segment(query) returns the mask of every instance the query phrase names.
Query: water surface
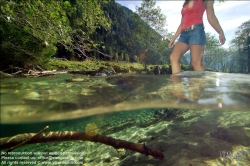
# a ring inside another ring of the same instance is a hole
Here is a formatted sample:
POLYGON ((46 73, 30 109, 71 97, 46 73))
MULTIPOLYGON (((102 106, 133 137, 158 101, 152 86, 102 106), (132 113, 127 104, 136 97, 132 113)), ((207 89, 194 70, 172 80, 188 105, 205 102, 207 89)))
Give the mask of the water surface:
MULTIPOLYGON (((22 161, 30 161, 37 162, 36 165, 51 165, 53 161, 63 161, 73 163, 77 165, 117 166, 136 165, 175 166, 184 165, 250 165, 250 76, 245 74, 233 74, 210 72, 184 72, 170 76, 138 75, 122 75, 106 77, 90 77, 82 75, 62 74, 47 77, 29 78, 17 78, 1 79, 1 138, 21 133, 37 132, 47 125, 51 126, 47 131, 85 131, 88 126, 95 125, 99 134, 106 135, 119 139, 145 145, 164 152, 164 160, 159 160, 125 149, 117 149, 103 144, 84 141, 74 141, 46 143, 27 145, 16 149, 12 152, 31 152, 33 159, 19 160, 17 166, 22 161), (58 152, 56 156, 48 155, 48 152, 58 152), (59 152, 68 152, 67 156, 59 152), (49 159, 49 157, 59 157, 56 159, 49 159)), ((2 161, 11 162, 9 158, 2 161)), ((4 165, 16 165, 8 163, 4 165)), ((24 157, 19 155, 15 157, 24 157)))
POLYGON ((250 108, 250 82, 249 75, 241 74, 232 74, 208 72, 184 72, 173 76, 139 75, 135 75, 103 77, 90 77, 82 75, 61 74, 47 77, 29 78, 14 78, 1 80, 1 123, 18 123, 57 120, 77 118, 92 115, 110 112, 150 108, 185 108, 231 110, 245 110, 250 108))

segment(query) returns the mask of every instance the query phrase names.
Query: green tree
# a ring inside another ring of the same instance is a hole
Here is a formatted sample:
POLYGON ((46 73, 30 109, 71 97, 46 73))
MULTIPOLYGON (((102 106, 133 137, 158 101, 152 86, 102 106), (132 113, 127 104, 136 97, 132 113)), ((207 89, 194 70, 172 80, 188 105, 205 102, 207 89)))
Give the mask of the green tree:
POLYGON ((159 7, 155 7, 156 1, 154 0, 143 0, 141 6, 141 7, 136 6, 136 12, 141 19, 136 18, 138 17, 133 17, 135 18, 137 22, 137 26, 135 30, 138 35, 137 36, 137 40, 141 40, 141 38, 143 39, 144 43, 142 51, 140 54, 144 54, 146 58, 145 61, 145 65, 153 62, 151 61, 155 59, 155 56, 148 53, 155 49, 155 43, 159 43, 160 39, 160 35, 158 34, 162 31, 163 33, 166 22, 166 16, 165 16, 161 13, 161 9, 159 7), (146 25, 141 22, 145 22, 148 26, 144 26, 146 25), (159 33, 155 33, 155 31, 159 33))
POLYGON ((203 58, 203 65, 208 68, 215 68, 216 62, 217 62, 217 58, 216 56, 217 50, 219 46, 219 41, 215 35, 211 35, 211 33, 206 33, 206 41, 204 53, 203 58))
POLYGON ((114 61, 118 62, 119 58, 119 56, 117 52, 116 52, 114 56, 114 61))
POLYGON ((119 60, 122 61, 124 60, 124 53, 122 51, 119 57, 119 60))
POLYGON ((245 73, 246 72, 250 73, 250 20, 248 20, 240 25, 235 33, 235 37, 236 36, 231 42, 231 46, 238 50, 238 57, 233 59, 237 59, 237 63, 239 63, 241 69, 240 70, 240 71, 245 73))
POLYGON ((229 70, 230 62, 230 58, 229 54, 230 55, 229 51, 225 49, 222 47, 218 47, 216 50, 215 58, 216 56, 215 66, 213 68, 222 72, 228 72, 229 70))
POLYGON ((56 46, 61 45, 70 52, 75 52, 79 54, 79 56, 87 56, 88 52, 95 50, 98 50, 99 45, 92 40, 89 36, 97 29, 100 28, 109 29, 110 23, 104 12, 101 8, 101 4, 108 2, 107 0, 102 1, 96 0, 89 0, 83 1, 77 0, 73 1, 55 0, 56 1, 49 0, 43 1, 39 0, 35 1, 29 0, 15 0, 11 1, 3 0, 1 2, 0 20, 1 24, 0 26, 1 34, 4 34, 1 39, 1 43, 3 43, 1 52, 5 62, 8 61, 7 55, 16 56, 16 53, 20 52, 20 56, 22 60, 26 59, 30 59, 33 63, 37 63, 39 59, 49 58, 55 54, 56 46), (34 43, 33 51, 30 47, 30 43, 34 43), (46 56, 41 57, 44 53, 46 56))
POLYGON ((241 54, 239 52, 238 48, 232 47, 231 46, 228 52, 229 54, 229 63, 228 65, 227 72, 234 73, 242 73, 240 72, 246 71, 246 66, 242 66, 242 64, 245 64, 246 60, 245 61, 245 57, 241 56, 241 54))
POLYGON ((111 59, 114 59, 114 55, 112 47, 109 47, 109 51, 108 54, 109 54, 111 59))
POLYGON ((139 63, 139 57, 136 55, 135 54, 133 58, 136 63, 139 63))
POLYGON ((129 55, 127 54, 125 54, 125 61, 128 62, 130 61, 129 55))

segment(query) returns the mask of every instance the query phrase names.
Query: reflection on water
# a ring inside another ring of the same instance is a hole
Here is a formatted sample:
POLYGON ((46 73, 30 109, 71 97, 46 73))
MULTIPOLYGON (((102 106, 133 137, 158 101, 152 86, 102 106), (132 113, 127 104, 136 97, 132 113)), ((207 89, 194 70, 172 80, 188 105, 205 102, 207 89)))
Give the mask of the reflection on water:
POLYGON ((64 74, 40 78, 14 78, 1 80, 1 123, 13 123, 32 122, 52 120, 59 120, 73 118, 77 118, 92 115, 108 112, 149 108, 170 108, 222 109, 226 110, 229 109, 240 110, 248 109, 250 105, 249 101, 250 95, 250 80, 248 75, 240 74, 227 74, 208 72, 185 72, 170 76, 148 76, 143 75, 125 76, 99 77, 89 77, 81 75, 76 75, 64 74))
MULTIPOLYGON (((122 149, 117 150, 112 147, 95 143, 78 141, 66 142, 58 142, 25 146, 14 150, 32 152, 37 161, 44 157, 42 161, 48 161, 48 155, 38 155, 33 152, 82 152, 77 154, 69 154, 67 160, 81 163, 87 165, 161 165, 250 165, 250 76, 242 74, 232 74, 208 72, 184 72, 171 76, 153 76, 137 75, 102 77, 90 77, 79 75, 63 74, 40 78, 14 78, 1 80, 1 137, 10 136, 20 133, 31 132, 37 132, 48 124, 51 131, 85 131, 94 126, 95 132, 116 138, 142 144, 144 143, 148 146, 163 151, 165 160, 157 160, 151 157, 122 149)), ((66 156, 61 155, 61 161, 66 156)), ((43 163, 42 165, 52 165, 43 163)))

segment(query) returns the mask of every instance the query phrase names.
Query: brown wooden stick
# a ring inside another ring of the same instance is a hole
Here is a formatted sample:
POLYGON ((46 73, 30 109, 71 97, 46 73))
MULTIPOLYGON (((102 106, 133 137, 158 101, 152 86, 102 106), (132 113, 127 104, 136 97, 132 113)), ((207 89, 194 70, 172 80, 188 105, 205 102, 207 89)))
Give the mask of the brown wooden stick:
POLYGON ((47 129, 50 127, 48 126, 46 126, 46 127, 37 133, 33 136, 14 146, 9 148, 6 152, 1 154, 0 157, 5 155, 9 152, 21 146, 26 144, 26 143, 39 135, 47 129))
POLYGON ((147 147, 145 144, 143 145, 138 144, 130 142, 109 137, 102 135, 89 136, 84 132, 68 131, 64 131, 62 132, 52 132, 42 133, 34 137, 37 133, 29 133, 19 134, 15 136, 11 137, 0 138, 0 150, 3 149, 9 148, 21 143, 30 138, 33 138, 28 141, 24 144, 45 143, 45 142, 62 141, 66 141, 79 140, 86 141, 97 142, 112 146, 117 149, 122 148, 123 148, 139 152, 143 154, 150 155, 157 159, 164 159, 164 154, 161 152, 157 150, 147 147))

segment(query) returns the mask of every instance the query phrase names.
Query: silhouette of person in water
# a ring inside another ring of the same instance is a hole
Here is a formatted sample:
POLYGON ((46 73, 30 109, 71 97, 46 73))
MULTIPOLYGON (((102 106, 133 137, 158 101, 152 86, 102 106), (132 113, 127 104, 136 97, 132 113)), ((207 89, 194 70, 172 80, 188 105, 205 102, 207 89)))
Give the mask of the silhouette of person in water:
POLYGON ((181 71, 179 60, 181 56, 187 52, 190 48, 191 56, 191 64, 194 70, 200 71, 204 69, 202 65, 202 58, 204 51, 204 46, 206 42, 206 37, 204 29, 203 20, 203 15, 206 10, 208 21, 212 27, 216 30, 219 35, 220 45, 224 44, 226 39, 224 33, 216 16, 215 15, 213 7, 214 0, 185 0, 183 7, 181 11, 182 17, 181 22, 175 34, 169 44, 169 48, 172 48, 175 42, 176 38, 180 35, 180 36, 170 56, 171 65, 172 71, 172 75, 181 71))

